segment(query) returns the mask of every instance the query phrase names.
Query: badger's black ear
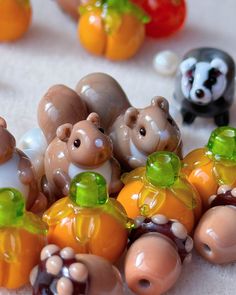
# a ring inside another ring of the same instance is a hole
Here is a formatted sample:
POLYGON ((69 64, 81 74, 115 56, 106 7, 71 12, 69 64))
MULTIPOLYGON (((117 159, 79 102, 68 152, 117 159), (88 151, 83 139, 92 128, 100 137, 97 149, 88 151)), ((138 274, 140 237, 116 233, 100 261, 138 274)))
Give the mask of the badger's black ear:
POLYGON ((224 60, 223 60, 219 58, 216 58, 212 60, 211 63, 211 67, 216 69, 220 71, 221 73, 225 75, 225 73, 226 75, 228 71, 228 67, 224 60))
POLYGON ((184 60, 180 63, 180 71, 183 75, 184 74, 188 71, 197 63, 197 59, 193 57, 190 57, 184 60))

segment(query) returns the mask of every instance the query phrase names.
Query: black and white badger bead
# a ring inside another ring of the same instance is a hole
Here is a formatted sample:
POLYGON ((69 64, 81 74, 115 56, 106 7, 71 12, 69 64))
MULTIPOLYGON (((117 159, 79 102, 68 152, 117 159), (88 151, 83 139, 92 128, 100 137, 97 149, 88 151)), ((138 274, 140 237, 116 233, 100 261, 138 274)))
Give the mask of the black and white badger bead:
POLYGON ((223 94, 226 88, 227 84, 227 80, 226 75, 228 71, 228 67, 224 60, 219 58, 215 58, 211 61, 199 61, 193 57, 189 57, 183 61, 180 65, 180 70, 182 74, 181 84, 181 88, 183 93, 185 97, 196 104, 203 105, 209 104, 211 102, 215 101, 220 98, 223 94))
POLYGON ((229 109, 233 102, 234 97, 235 79, 235 64, 233 59, 228 53, 216 48, 197 48, 187 53, 180 64, 178 73, 176 79, 174 97, 176 101, 180 104, 180 108, 183 118, 183 122, 187 124, 192 124, 196 117, 214 118, 215 124, 218 126, 226 126, 229 122, 229 109))

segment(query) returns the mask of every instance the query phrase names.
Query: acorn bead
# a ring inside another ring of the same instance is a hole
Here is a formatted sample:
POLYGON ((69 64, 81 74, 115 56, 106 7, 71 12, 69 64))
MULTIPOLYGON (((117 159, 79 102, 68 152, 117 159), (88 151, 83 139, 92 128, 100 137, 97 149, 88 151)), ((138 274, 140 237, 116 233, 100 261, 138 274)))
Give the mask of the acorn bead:
POLYGON ((218 193, 210 198, 212 207, 203 215, 195 231, 194 237, 194 241, 195 247, 200 254, 203 257, 210 262, 218 264, 230 263, 236 261, 236 226, 235 228, 236 220, 236 189, 231 189, 227 186, 222 186, 218 188, 218 193))
POLYGON ((190 261, 191 257, 191 252, 193 245, 192 239, 187 235, 187 231, 182 224, 175 220, 169 220, 163 215, 158 214, 152 217, 152 219, 147 218, 140 222, 140 217, 138 218, 136 223, 137 227, 131 231, 130 238, 130 247, 128 250, 125 263, 125 275, 128 286, 135 294, 144 295, 162 294, 171 288, 177 280, 181 272, 183 261, 190 261))
POLYGON ((94 255, 86 254, 76 254, 72 248, 66 247, 62 249, 52 243, 43 248, 39 265, 35 266, 31 272, 30 279, 31 284, 33 287, 33 295, 40 295, 44 294, 51 295, 96 295, 101 294, 120 295, 124 295, 123 290, 123 286, 120 273, 116 267, 112 266, 109 262, 102 258, 94 255))

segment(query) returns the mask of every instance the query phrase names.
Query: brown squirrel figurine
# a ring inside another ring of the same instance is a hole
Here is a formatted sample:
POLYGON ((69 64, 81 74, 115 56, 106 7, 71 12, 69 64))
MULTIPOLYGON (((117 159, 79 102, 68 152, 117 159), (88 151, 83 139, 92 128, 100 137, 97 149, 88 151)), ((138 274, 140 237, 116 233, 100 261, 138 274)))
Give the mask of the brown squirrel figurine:
POLYGON ((145 166, 146 162, 147 156, 155 151, 164 150, 175 152, 182 158, 182 142, 179 128, 169 113, 169 105, 167 100, 162 97, 156 97, 151 100, 151 105, 143 109, 139 109, 132 107, 126 95, 121 87, 115 79, 108 75, 103 73, 93 73, 86 76, 80 80, 76 87, 76 91, 86 104, 89 112, 95 112, 101 117, 101 125, 112 140, 114 148, 114 155, 121 165, 126 170, 130 170, 140 166, 145 166))
POLYGON ((109 193, 113 194, 119 191, 122 186, 120 179, 120 168, 119 164, 112 156, 112 143, 109 137, 105 135, 100 127, 100 123, 99 116, 95 113, 91 113, 86 120, 80 121, 73 125, 69 123, 65 123, 57 128, 55 139, 50 143, 46 151, 44 161, 46 177, 48 183, 48 187, 47 189, 50 195, 57 198, 68 195, 71 179, 75 177, 78 173, 85 171, 93 171, 98 172, 104 176, 109 186, 109 193))
POLYGON ((179 128, 169 113, 169 105, 167 100, 162 97, 156 97, 152 99, 150 106, 142 109, 137 109, 132 107, 126 95, 121 87, 115 79, 108 75, 103 73, 93 73, 86 76, 80 80, 76 88, 77 93, 71 89, 62 85, 52 86, 40 102, 38 110, 38 122, 49 144, 55 138, 57 128, 64 123, 70 123, 74 125, 77 122, 86 118, 88 113, 94 112, 98 114, 101 121, 101 125, 112 139, 114 156, 120 163, 124 170, 130 170, 140 166, 145 166, 146 162, 147 156, 155 151, 164 150, 175 152, 178 156, 182 157, 182 142, 179 128))
POLYGON ((43 132, 48 144, 56 137, 56 131, 59 126, 65 123, 69 123, 74 124, 81 120, 85 120, 88 114, 85 103, 81 99, 75 91, 64 85, 55 85, 50 87, 46 94, 42 97, 39 103, 38 108, 38 122, 39 126, 43 132))
POLYGON ((28 157, 20 150, 16 148, 16 142, 14 137, 7 129, 7 125, 5 120, 0 116, 0 188, 14 188, 18 190, 22 193, 26 200, 26 209, 34 212, 35 213, 42 213, 46 209, 47 205, 47 199, 43 194, 39 192, 38 187, 37 180, 31 163, 28 157))
POLYGON ((44 166, 46 177, 42 181, 43 190, 51 200, 53 199, 68 195, 70 180, 78 173, 87 170, 100 172, 106 179, 109 186, 109 192, 114 193, 118 192, 122 186, 120 179, 120 165, 112 156, 112 143, 108 136, 105 135, 100 127, 100 119, 97 114, 90 114, 87 118, 87 109, 85 104, 76 92, 69 88, 63 85, 56 85, 51 87, 39 102, 38 111, 38 123, 49 145, 45 153, 44 162, 44 166))

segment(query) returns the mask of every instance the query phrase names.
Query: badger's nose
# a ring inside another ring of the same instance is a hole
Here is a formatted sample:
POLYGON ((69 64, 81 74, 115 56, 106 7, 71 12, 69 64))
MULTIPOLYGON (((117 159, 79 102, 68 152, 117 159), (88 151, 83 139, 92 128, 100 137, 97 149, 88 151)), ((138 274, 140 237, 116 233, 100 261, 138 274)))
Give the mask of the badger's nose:
POLYGON ((203 90, 201 89, 197 89, 195 92, 195 93, 198 99, 199 98, 200 99, 204 97, 205 94, 203 90))

